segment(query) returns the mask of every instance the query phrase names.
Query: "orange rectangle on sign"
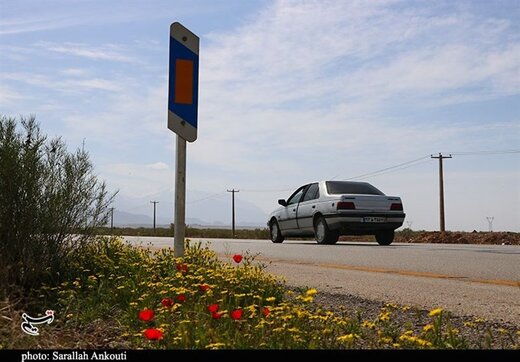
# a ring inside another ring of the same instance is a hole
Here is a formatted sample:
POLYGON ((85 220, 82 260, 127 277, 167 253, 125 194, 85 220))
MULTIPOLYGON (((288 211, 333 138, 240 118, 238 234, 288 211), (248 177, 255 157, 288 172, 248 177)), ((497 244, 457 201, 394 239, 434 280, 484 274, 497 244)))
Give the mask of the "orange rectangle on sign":
POLYGON ((193 104, 193 61, 189 60, 181 59, 177 59, 175 67, 175 88, 174 103, 183 104, 193 104))

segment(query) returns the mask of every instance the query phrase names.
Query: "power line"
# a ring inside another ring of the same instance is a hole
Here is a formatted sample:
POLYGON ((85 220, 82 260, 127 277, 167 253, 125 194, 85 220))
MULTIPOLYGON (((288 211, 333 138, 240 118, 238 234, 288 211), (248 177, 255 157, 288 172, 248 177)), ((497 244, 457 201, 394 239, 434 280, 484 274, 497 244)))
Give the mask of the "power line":
POLYGON ((449 154, 454 155, 466 156, 467 155, 490 155, 509 154, 513 154, 520 153, 520 150, 502 150, 494 151, 488 150, 490 151, 478 151, 458 152, 449 152, 449 154))
POLYGON ((245 192, 282 192, 291 191, 295 190, 291 188, 288 188, 284 189, 243 189, 240 191, 245 192))
MULTIPOLYGON (((374 175, 379 174, 386 173, 387 170, 388 171, 399 168, 405 168, 413 166, 420 161, 427 159, 431 156, 430 155, 426 155, 416 159, 405 162, 392 166, 381 169, 367 173, 344 179, 346 180, 350 180, 362 178, 376 176, 374 175), (408 167, 403 167, 403 166, 407 166, 408 167)), ((338 175, 330 179, 332 180, 337 179, 338 175)))
MULTIPOLYGON (((431 162, 431 159, 427 159, 420 162, 418 162, 405 166, 399 168, 386 171, 385 172, 375 173, 373 175, 369 175, 362 178, 360 179, 365 179, 373 177, 375 177, 392 173, 402 171, 402 170, 417 166, 422 164, 431 162)), ((350 180, 360 177, 356 177, 354 178, 347 179, 350 180)))
MULTIPOLYGON (((383 175, 404 170, 405 169, 423 164, 431 161, 430 154, 419 158, 408 161, 384 168, 345 179, 346 180, 364 179, 383 175)), ((511 149, 507 150, 491 150, 471 151, 451 152, 448 154, 455 156, 481 156, 507 154, 516 154, 520 153, 520 150, 516 149, 511 149)), ((274 192, 286 192, 293 191, 293 188, 281 188, 277 189, 243 189, 240 191, 251 193, 274 192)), ((222 196, 223 192, 218 192, 205 197, 188 202, 187 204, 193 204, 222 196)), ((145 203, 126 210, 128 212, 145 206, 145 203)), ((172 189, 166 189, 150 195, 147 197, 158 195, 166 191, 170 191, 172 189)), ((338 178, 338 174, 329 180, 333 180, 338 178)))
POLYGON ((214 194, 195 200, 189 202, 186 204, 191 204, 203 201, 214 198, 218 196, 222 196, 223 194, 223 192, 219 192, 214 194))

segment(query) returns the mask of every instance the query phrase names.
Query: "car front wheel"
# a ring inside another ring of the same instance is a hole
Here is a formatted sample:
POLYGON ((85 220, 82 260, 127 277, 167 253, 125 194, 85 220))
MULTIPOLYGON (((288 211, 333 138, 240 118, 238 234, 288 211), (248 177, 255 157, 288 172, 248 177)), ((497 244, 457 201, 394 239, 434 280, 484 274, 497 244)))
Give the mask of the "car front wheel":
POLYGON ((316 220, 314 226, 314 232, 317 243, 323 245, 330 244, 334 244, 338 241, 339 233, 329 230, 328 226, 325 220, 321 215, 316 220))
POLYGON ((384 231, 380 232, 375 235, 377 241, 379 245, 389 245, 393 242, 394 236, 394 231, 392 230, 388 230, 390 231, 384 231))
POLYGON ((284 241, 284 237, 282 235, 280 231, 279 226, 276 220, 273 220, 270 224, 270 231, 271 241, 274 243, 281 243, 284 241))

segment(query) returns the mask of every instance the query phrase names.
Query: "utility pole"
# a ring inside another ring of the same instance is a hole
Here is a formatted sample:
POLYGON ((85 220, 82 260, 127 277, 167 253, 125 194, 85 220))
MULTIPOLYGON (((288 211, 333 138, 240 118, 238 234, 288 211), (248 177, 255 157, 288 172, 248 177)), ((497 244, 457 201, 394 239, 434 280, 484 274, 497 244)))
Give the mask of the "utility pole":
POLYGON ((440 230, 441 232, 445 232, 445 224, 444 201, 444 196, 443 173, 443 159, 450 158, 452 158, 451 154, 448 156, 444 156, 440 153, 436 156, 431 155, 431 158, 438 159, 439 159, 439 189, 440 193, 439 197, 440 203, 440 230))
POLYGON ((112 207, 110 208, 111 214, 111 232, 113 232, 113 223, 114 211, 114 207, 112 207))
POLYGON ((227 192, 231 192, 232 194, 232 238, 235 238, 235 199, 234 195, 240 191, 238 190, 233 189, 231 190, 227 190, 227 192))
POLYGON ((493 224, 494 216, 490 217, 486 217, 487 221, 488 221, 489 231, 490 232, 494 231, 493 230, 493 224))
POLYGON ((154 233, 155 235, 156 227, 156 204, 160 202, 153 200, 155 201, 151 201, 149 202, 154 204, 153 224, 154 233))

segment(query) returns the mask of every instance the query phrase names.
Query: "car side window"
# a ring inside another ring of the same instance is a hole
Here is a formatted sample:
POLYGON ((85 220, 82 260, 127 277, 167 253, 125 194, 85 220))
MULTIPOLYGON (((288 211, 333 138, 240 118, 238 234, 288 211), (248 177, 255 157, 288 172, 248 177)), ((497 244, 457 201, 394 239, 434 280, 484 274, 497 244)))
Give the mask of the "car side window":
POLYGON ((287 205, 297 204, 300 200, 306 188, 306 186, 303 186, 294 193, 293 194, 288 200, 287 203, 287 205))
POLYGON ((318 183, 313 183, 315 184, 311 184, 307 190, 303 199, 303 202, 316 199, 319 197, 319 188, 318 183))

